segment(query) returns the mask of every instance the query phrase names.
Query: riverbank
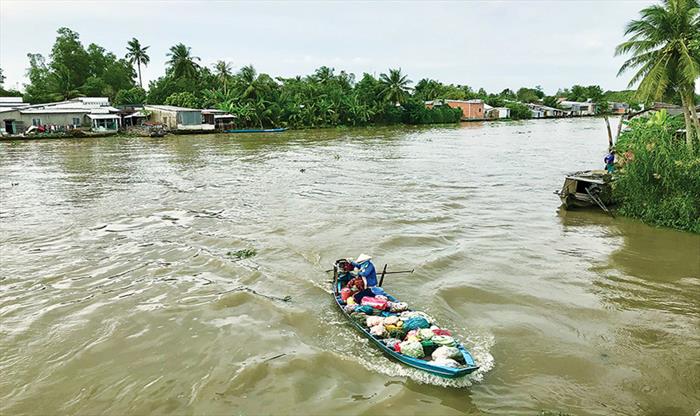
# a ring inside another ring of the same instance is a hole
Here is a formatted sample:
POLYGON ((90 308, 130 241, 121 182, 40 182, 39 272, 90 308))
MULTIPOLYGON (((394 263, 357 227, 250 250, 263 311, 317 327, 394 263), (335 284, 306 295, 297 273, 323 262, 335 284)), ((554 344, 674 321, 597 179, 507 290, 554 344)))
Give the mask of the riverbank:
POLYGON ((679 132, 684 123, 682 117, 658 117, 630 121, 629 129, 622 134, 615 147, 617 152, 616 179, 613 190, 616 198, 619 202, 618 212, 623 215, 638 219, 652 225, 668 227, 700 234, 700 150, 693 149, 688 146, 679 132))

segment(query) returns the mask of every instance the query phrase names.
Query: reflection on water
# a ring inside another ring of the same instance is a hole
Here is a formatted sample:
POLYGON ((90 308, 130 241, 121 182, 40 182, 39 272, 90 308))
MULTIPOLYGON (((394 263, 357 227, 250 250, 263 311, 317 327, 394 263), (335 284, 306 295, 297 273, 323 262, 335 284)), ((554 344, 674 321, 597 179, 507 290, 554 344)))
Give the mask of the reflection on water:
POLYGON ((0 369, 0 399, 2 414, 108 413, 247 414, 331 413, 532 414, 551 409, 576 414, 691 414, 700 408, 700 309, 700 236, 659 229, 592 211, 560 211, 555 194, 566 172, 599 166, 605 152, 606 132, 601 119, 464 124, 460 126, 315 130, 266 135, 225 135, 0 142, 0 369), (415 274, 387 276, 385 287, 455 330, 483 368, 468 380, 442 380, 388 360, 342 320, 328 294, 326 268, 338 257, 355 255, 366 251, 391 268, 416 268, 415 274), (258 255, 240 260, 229 253, 254 248, 258 255))

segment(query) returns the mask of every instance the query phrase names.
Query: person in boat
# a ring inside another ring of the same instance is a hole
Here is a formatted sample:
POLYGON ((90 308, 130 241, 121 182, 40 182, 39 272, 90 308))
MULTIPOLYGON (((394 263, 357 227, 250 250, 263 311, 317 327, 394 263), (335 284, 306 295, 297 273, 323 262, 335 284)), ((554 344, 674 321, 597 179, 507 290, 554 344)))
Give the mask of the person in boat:
POLYGON ((615 150, 611 149, 609 153, 605 156, 604 161, 606 165, 605 167, 607 172, 609 173, 613 173, 615 169, 615 150))
POLYGON ((357 289, 357 292, 354 296, 356 300, 359 304, 363 296, 374 296, 373 290, 371 289, 377 285, 377 279, 375 267, 371 261, 371 256, 362 253, 355 261, 349 260, 350 264, 355 267, 356 271, 352 272, 357 276, 348 283, 348 287, 357 289))

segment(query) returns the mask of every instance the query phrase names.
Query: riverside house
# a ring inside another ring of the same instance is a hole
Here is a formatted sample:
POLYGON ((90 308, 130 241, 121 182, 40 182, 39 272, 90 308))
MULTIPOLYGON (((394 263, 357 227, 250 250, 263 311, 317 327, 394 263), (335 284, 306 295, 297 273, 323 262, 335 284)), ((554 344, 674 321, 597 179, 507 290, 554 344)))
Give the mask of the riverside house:
POLYGON ((27 105, 20 102, 20 106, 0 108, 0 134, 21 134, 33 126, 45 128, 49 131, 58 131, 74 129, 88 126, 94 131, 117 131, 120 126, 119 110, 110 106, 108 98, 102 97, 81 97, 75 99, 45 104, 27 105))
POLYGON ((493 107, 487 104, 484 104, 484 108, 485 118, 490 119, 506 119, 510 118, 510 109, 506 107, 493 107))
POLYGON ((560 107, 566 110, 569 110, 572 116, 580 116, 595 115, 596 111, 596 104, 591 101, 590 99, 584 102, 568 101, 564 99, 560 99, 559 104, 560 107))
POLYGON ((622 102, 610 102, 609 105, 609 109, 612 113, 613 114, 626 114, 630 112, 630 108, 629 104, 622 102))
POLYGON ((570 111, 560 109, 538 104, 528 103, 527 105, 531 112, 533 118, 549 118, 566 117, 570 115, 570 111))
POLYGON ((424 102, 427 108, 431 108, 434 106, 447 105, 453 108, 460 108, 462 111, 462 120, 486 120, 485 107, 484 101, 479 99, 465 100, 436 99, 438 100, 424 102))
POLYGON ((154 123, 161 124, 167 129, 173 131, 194 131, 215 130, 214 124, 204 124, 203 119, 202 110, 189 108, 166 105, 145 105, 144 109, 150 113, 150 121, 154 123))

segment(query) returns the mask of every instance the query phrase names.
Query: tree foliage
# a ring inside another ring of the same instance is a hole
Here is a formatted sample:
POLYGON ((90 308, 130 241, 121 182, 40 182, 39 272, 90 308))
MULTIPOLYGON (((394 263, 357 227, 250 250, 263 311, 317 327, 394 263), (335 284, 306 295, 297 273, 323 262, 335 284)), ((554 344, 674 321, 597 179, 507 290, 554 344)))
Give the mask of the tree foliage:
POLYGON ((629 82, 629 87, 637 86, 637 94, 640 99, 660 100, 674 94, 679 96, 684 112, 687 146, 692 148, 694 136, 700 140, 700 125, 695 109, 695 84, 700 75, 700 3, 696 0, 665 0, 660 4, 654 5, 641 10, 639 19, 630 21, 627 26, 624 34, 630 38, 616 47, 616 55, 631 55, 620 68, 618 76, 630 70, 635 71, 629 82))
POLYGON ((28 54, 29 66, 27 73, 30 83, 25 86, 25 100, 34 103, 40 103, 73 98, 80 96, 105 96, 113 100, 119 90, 133 88, 135 73, 129 62, 123 59, 118 59, 114 54, 95 44, 90 44, 86 49, 82 44, 77 33, 67 28, 60 28, 48 61, 40 54, 28 54))
POLYGON ((171 74, 175 78, 183 78, 192 79, 196 78, 200 67, 196 62, 202 60, 198 57, 191 55, 191 48, 182 43, 178 43, 170 48, 168 55, 169 59, 166 63, 167 65, 167 72, 171 74))
POLYGON ((139 87, 134 87, 130 89, 123 89, 119 91, 116 95, 114 102, 117 105, 136 105, 145 104, 147 101, 147 93, 143 88, 139 87))
POLYGON ((629 122, 629 129, 622 133, 615 147, 618 155, 617 178, 614 188, 616 199, 620 201, 620 213, 643 220, 648 223, 682 229, 700 233, 700 157, 684 144, 684 140, 675 132, 685 124, 681 117, 669 118, 664 110, 657 113, 651 118, 634 119, 629 122))
POLYGON ((150 61, 150 57, 147 53, 148 46, 142 46, 137 38, 133 38, 128 42, 126 58, 130 63, 132 65, 136 64, 138 71, 139 86, 143 88, 141 73, 141 65, 147 66, 150 61))

